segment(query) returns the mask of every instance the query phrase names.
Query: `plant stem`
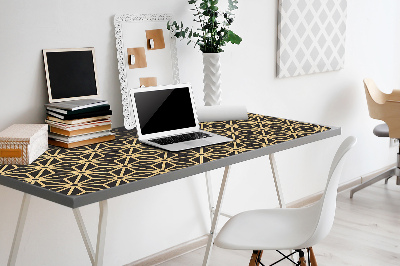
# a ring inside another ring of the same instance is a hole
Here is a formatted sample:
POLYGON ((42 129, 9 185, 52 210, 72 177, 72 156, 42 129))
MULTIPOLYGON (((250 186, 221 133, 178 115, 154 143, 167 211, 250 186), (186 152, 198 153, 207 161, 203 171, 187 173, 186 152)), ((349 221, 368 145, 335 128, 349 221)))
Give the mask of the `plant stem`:
MULTIPOLYGON (((205 25, 204 16, 200 10, 196 3, 194 4, 197 12, 198 12, 199 16, 200 24, 202 29, 203 29, 205 25)), ((206 44, 206 32, 204 30, 202 31, 203 35, 202 37, 204 45, 206 44)))

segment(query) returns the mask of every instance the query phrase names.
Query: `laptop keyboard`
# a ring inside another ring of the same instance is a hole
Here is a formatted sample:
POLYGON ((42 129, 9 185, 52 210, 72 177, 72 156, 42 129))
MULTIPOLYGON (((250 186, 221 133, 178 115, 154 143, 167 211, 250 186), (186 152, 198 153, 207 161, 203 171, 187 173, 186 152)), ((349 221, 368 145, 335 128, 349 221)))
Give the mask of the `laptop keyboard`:
POLYGON ((154 139, 148 140, 155 143, 156 143, 160 145, 166 145, 176 143, 193 140, 205 138, 212 136, 208 134, 203 132, 192 132, 194 133, 190 133, 172 136, 154 139))

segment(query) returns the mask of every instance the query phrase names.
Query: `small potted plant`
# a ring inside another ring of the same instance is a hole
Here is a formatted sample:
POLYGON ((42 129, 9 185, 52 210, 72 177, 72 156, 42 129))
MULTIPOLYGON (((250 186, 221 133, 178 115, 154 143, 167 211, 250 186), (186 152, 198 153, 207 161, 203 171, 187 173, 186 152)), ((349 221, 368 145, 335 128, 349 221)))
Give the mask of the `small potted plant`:
POLYGON ((174 36, 178 38, 184 38, 188 39, 187 44, 194 43, 195 48, 197 45, 203 54, 204 74, 204 99, 205 105, 219 105, 221 101, 220 80, 220 53, 224 51, 222 48, 228 43, 237 44, 241 44, 242 38, 229 29, 234 20, 234 16, 233 11, 237 9, 238 0, 228 0, 228 6, 227 10, 223 12, 219 11, 218 5, 219 0, 189 0, 188 4, 195 6, 190 10, 194 11, 194 21, 200 24, 200 27, 196 29, 185 27, 182 22, 179 23, 175 21, 167 23, 167 29, 173 32, 174 36))

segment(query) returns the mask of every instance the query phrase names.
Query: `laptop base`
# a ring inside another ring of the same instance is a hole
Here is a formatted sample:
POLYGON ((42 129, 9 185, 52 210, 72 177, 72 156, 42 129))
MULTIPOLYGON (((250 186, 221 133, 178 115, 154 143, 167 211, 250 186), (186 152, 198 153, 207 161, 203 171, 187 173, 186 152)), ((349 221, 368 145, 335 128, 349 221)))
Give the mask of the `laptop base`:
POLYGON ((206 138, 193 140, 170 144, 165 145, 161 145, 148 140, 138 140, 141 142, 147 145, 151 146, 170 151, 179 151, 189 149, 206 146, 215 144, 228 142, 233 141, 233 139, 205 131, 200 130, 200 132, 203 132, 208 134, 212 136, 206 138))

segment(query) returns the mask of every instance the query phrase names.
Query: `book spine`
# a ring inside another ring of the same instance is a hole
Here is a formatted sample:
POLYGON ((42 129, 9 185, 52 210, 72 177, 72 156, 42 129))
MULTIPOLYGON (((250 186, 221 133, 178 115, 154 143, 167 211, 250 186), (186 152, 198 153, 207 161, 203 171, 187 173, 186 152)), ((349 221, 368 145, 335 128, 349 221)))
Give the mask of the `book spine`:
POLYGON ((104 125, 102 126, 96 126, 84 129, 73 130, 71 131, 61 129, 51 126, 50 127, 50 132, 66 136, 75 136, 85 134, 93 133, 111 129, 111 125, 104 125))
POLYGON ((73 111, 79 110, 82 109, 96 106, 101 105, 108 104, 107 100, 102 102, 90 104, 83 106, 78 106, 71 109, 73 111))
POLYGON ((62 115, 73 115, 87 113, 95 112, 106 111, 110 109, 110 105, 108 104, 103 105, 85 108, 72 111, 73 110, 65 110, 57 108, 51 107, 46 107, 47 111, 51 111, 62 115))
POLYGON ((108 105, 108 101, 103 100, 99 100, 94 102, 88 103, 81 103, 83 102, 77 103, 77 102, 82 100, 78 100, 74 101, 66 101, 58 103, 52 103, 46 104, 43 106, 48 107, 55 108, 72 111, 80 109, 83 109, 96 106, 103 105, 108 105))
POLYGON ((57 118, 64 120, 68 120, 81 119, 94 117, 98 116, 111 115, 113 111, 109 110, 105 110, 107 111, 102 111, 86 113, 76 114, 68 115, 64 115, 58 114, 54 112, 50 111, 48 111, 48 114, 57 118))
POLYGON ((59 109, 50 107, 46 107, 47 111, 51 111, 60 113, 61 114, 67 114, 68 112, 67 110, 59 109))
POLYGON ((47 116, 47 120, 54 121, 60 123, 71 125, 77 125, 83 123, 91 122, 93 121, 97 121, 105 119, 110 119, 111 117, 107 115, 103 116, 99 116, 88 118, 83 119, 67 120, 62 120, 58 118, 51 116, 47 116))
POLYGON ((105 136, 97 138, 91 139, 73 143, 65 143, 60 141, 52 140, 54 139, 49 139, 48 142, 50 145, 57 146, 65 148, 71 148, 83 146, 98 143, 113 140, 115 139, 115 135, 107 135, 109 136, 105 136))
POLYGON ((90 122, 86 122, 74 125, 67 124, 63 123, 59 123, 54 121, 49 120, 45 120, 45 122, 54 128, 56 128, 68 131, 72 131, 89 128, 99 126, 111 125, 111 120, 104 119, 106 120, 101 120, 90 122))
POLYGON ((47 114, 54 117, 64 120, 64 115, 55 113, 56 112, 48 111, 47 114))

